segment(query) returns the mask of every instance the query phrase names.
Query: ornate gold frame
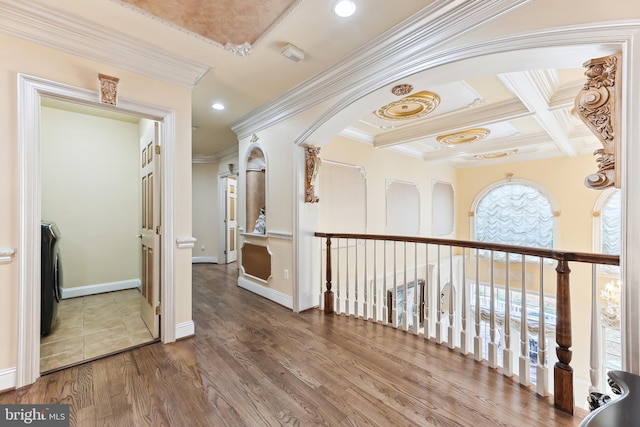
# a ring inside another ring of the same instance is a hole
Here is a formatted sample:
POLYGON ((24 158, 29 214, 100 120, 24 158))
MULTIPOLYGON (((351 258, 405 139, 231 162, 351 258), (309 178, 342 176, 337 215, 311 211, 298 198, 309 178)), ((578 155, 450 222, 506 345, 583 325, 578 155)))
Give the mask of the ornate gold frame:
POLYGON ((305 149, 305 203, 315 203, 319 202, 319 198, 315 194, 315 180, 322 160, 318 157, 321 148, 312 146, 306 146, 305 149))
POLYGON ((588 69, 584 72, 588 79, 583 88, 578 94, 575 101, 576 111, 580 118, 599 139, 603 147, 595 151, 596 160, 598 171, 587 176, 584 182, 587 187, 595 189, 603 189, 614 186, 620 189, 621 181, 621 175, 618 163, 621 143, 619 133, 621 104, 620 71, 619 64, 622 54, 617 54, 605 57, 592 59, 582 65, 588 69))

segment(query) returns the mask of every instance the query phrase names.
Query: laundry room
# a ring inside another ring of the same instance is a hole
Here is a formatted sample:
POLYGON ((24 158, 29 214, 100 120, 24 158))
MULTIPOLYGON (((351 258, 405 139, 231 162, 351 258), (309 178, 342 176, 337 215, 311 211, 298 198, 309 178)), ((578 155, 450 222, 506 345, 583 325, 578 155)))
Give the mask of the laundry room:
POLYGON ((50 244, 43 245, 43 258, 59 256, 53 267, 43 261, 40 362, 40 372, 45 373, 154 340, 140 316, 142 257, 140 247, 141 214, 140 161, 140 137, 145 127, 152 126, 153 121, 108 110, 43 97, 41 109, 40 150, 41 194, 41 217, 43 225, 43 243, 48 229, 55 226, 56 254, 47 253, 50 244), (48 283, 46 268, 56 269, 57 283, 48 283))

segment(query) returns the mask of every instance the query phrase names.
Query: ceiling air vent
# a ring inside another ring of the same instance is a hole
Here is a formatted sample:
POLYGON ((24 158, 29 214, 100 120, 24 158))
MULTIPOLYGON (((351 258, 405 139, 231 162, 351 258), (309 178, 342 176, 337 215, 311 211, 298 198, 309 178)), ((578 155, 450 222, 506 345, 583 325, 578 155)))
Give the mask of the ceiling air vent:
POLYGON ((300 49, 290 44, 287 44, 283 49, 281 52, 283 56, 295 62, 298 62, 304 59, 304 52, 300 49))

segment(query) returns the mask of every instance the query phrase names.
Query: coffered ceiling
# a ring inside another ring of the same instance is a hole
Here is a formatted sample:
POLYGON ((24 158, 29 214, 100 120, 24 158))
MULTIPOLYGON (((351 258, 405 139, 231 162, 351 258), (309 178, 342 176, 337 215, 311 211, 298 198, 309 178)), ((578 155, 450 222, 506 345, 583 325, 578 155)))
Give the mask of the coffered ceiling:
MULTIPOLYGON (((87 3, 74 0, 0 0, 0 31, 48 44, 49 33, 25 35, 25 28, 12 14, 36 14, 42 28, 72 26, 75 32, 98 45, 89 47, 83 38, 66 50, 93 58, 111 44, 100 41, 100 34, 109 34, 109 43, 131 44, 140 51, 151 50, 154 54, 142 55, 139 69, 144 70, 146 60, 155 56, 170 59, 151 71, 171 79, 174 68, 182 64, 195 76, 192 101, 193 153, 195 159, 211 159, 237 146, 237 137, 231 129, 232 125, 288 91, 315 78, 371 44, 372 40, 416 14, 441 13, 452 3, 481 8, 485 1, 453 2, 426 0, 358 0, 356 13, 350 18, 338 18, 331 10, 333 0, 96 0, 87 3), (304 58, 296 63, 283 56, 281 51, 290 44, 303 51, 304 58), (224 103, 225 110, 215 111, 210 107, 215 102, 224 103)), ((582 52, 559 68, 538 67, 531 69, 480 74, 473 70, 458 72, 449 81, 440 74, 436 82, 428 72, 401 79, 373 94, 357 115, 350 112, 341 135, 372 145, 380 150, 393 150, 431 162, 441 162, 456 167, 478 166, 491 163, 559 156, 573 156, 599 148, 597 140, 573 113, 573 101, 585 79, 581 64, 591 57, 602 56, 602 52, 582 52)), ((123 67, 118 55, 111 54, 114 64, 123 67)))

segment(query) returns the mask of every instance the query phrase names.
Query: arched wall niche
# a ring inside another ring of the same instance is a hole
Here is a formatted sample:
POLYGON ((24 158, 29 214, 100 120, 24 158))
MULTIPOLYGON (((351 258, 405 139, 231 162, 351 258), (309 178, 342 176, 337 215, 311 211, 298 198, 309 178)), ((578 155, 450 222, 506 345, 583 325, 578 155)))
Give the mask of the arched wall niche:
POLYGON ((259 145, 254 144, 248 148, 245 166, 246 199, 245 226, 246 233, 258 234, 262 235, 266 234, 266 176, 267 164, 265 152, 259 145), (263 214, 261 219, 261 209, 263 214))

